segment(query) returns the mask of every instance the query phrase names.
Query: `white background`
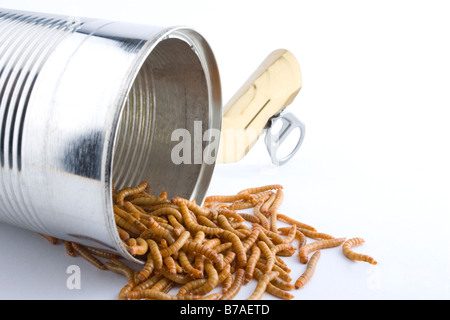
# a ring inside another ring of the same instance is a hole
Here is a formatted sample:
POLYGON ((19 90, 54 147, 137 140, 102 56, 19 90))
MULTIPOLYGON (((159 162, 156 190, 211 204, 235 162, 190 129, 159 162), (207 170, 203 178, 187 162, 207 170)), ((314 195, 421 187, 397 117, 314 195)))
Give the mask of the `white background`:
MULTIPOLYGON (((290 162, 280 168, 272 165, 261 139, 246 157, 238 163, 217 166, 208 194, 231 194, 248 187, 276 183, 284 185, 285 198, 280 211, 337 237, 363 237, 367 242, 354 250, 372 255, 379 261, 377 266, 347 260, 338 248, 323 250, 315 275, 304 289, 292 291, 296 299, 450 299, 450 269, 449 237, 450 191, 450 93, 450 8, 447 1, 222 1, 84 1, 45 1, 1 0, 0 7, 162 25, 189 25, 205 36, 215 53, 221 75, 224 104, 270 52, 279 48, 286 48, 296 55, 302 69, 303 89, 288 110, 296 114, 306 125, 305 140, 300 150, 290 162)), ((114 299, 126 280, 119 275, 98 270, 81 259, 67 256, 62 245, 52 247, 46 240, 33 233, 0 224, 0 299, 114 299), (75 263, 81 267, 81 290, 70 290, 66 287, 67 267, 75 263)), ((288 259, 294 281, 305 269, 296 258, 288 259)), ((242 289, 237 298, 246 299, 255 287, 253 282, 242 289)))

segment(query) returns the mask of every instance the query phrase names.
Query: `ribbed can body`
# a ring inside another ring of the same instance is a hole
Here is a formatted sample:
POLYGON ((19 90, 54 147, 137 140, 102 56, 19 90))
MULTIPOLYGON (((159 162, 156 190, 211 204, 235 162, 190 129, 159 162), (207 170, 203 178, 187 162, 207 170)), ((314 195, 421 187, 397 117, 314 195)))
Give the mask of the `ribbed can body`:
POLYGON ((148 180, 154 189, 163 189, 201 202, 207 189, 214 164, 177 165, 170 162, 171 132, 179 127, 192 131, 194 121, 202 121, 204 131, 221 126, 221 108, 220 85, 217 69, 211 50, 204 39, 194 30, 183 27, 159 27, 75 17, 58 16, 0 9, 0 221, 37 232, 98 247, 127 255, 115 229, 111 193, 112 183, 117 188, 148 180), (184 184, 176 183, 184 176, 184 184))

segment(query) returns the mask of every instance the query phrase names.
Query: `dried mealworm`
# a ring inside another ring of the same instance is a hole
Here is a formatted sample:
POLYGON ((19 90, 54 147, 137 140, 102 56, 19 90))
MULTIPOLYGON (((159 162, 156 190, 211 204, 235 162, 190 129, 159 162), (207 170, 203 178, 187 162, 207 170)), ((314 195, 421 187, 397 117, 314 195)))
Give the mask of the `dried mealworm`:
POLYGON ((238 194, 246 193, 253 194, 269 190, 280 189, 284 188, 280 185, 278 184, 274 184, 272 185, 267 185, 259 187, 254 188, 250 188, 239 191, 238 194))
POLYGON ((75 242, 72 242, 72 246, 75 251, 87 261, 99 269, 103 270, 107 270, 104 264, 98 259, 94 256, 83 246, 82 245, 75 242))
POLYGON ((277 277, 279 273, 275 271, 270 271, 266 273, 258 280, 257 285, 254 291, 250 297, 246 299, 248 300, 260 300, 265 292, 267 286, 271 281, 277 277))
POLYGON ((308 225, 298 221, 283 214, 278 213, 277 215, 277 219, 285 222, 289 224, 299 226, 297 227, 313 231, 317 231, 316 229, 311 226, 308 225))
POLYGON ((310 280, 314 273, 316 268, 316 266, 321 254, 320 250, 315 252, 309 260, 306 269, 302 275, 296 280, 295 284, 295 288, 298 289, 304 287, 305 284, 310 280))
POLYGON ((119 206, 123 206, 124 202, 124 200, 127 196, 134 195, 138 194, 144 191, 148 187, 148 183, 146 181, 142 181, 138 186, 133 188, 129 187, 123 188, 122 190, 118 191, 115 197, 116 202, 119 206))
POLYGON ((161 250, 160 251, 162 257, 165 257, 173 255, 176 252, 181 249, 190 236, 190 232, 188 231, 184 231, 176 240, 175 242, 168 247, 161 250))
POLYGON ((230 300, 234 298, 237 294, 242 286, 245 274, 245 270, 242 268, 238 268, 235 273, 235 277, 229 289, 224 293, 220 299, 221 300, 230 300))
POLYGON ((300 260, 301 263, 306 264, 308 261, 308 254, 311 252, 322 249, 340 246, 347 239, 345 238, 336 238, 338 239, 320 240, 307 244, 301 248, 300 248, 298 252, 300 260))
POLYGON ((356 245, 359 245, 365 242, 363 238, 351 238, 344 243, 342 248, 344 254, 348 259, 356 261, 360 261, 367 262, 371 264, 376 265, 377 261, 373 258, 367 255, 358 253, 352 251, 352 247, 356 245))

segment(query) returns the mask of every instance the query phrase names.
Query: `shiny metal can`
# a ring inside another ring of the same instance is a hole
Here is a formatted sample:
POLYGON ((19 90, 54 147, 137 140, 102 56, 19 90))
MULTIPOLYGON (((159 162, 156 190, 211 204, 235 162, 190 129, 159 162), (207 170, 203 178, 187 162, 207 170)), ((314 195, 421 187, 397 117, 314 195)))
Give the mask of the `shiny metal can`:
POLYGON ((144 180, 148 180, 154 190, 165 190, 169 193, 203 202, 213 171, 214 163, 174 164, 171 160, 171 133, 180 127, 193 132, 195 123, 201 122, 203 134, 210 129, 220 129, 222 120, 220 79, 214 55, 206 40, 196 31, 188 27, 164 27, 0 9, 0 221, 36 232, 118 253, 133 261, 138 261, 128 253, 118 235, 113 214, 112 187, 134 186, 144 180))

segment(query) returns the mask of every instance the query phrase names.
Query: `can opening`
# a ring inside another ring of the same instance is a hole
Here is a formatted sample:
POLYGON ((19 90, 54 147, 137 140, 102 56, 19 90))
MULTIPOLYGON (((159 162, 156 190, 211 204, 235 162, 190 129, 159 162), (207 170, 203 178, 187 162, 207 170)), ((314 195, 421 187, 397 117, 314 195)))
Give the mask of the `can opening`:
MULTIPOLYGON (((163 189, 168 192, 169 197, 180 196, 187 198, 195 197, 194 191, 202 169, 202 163, 194 163, 194 154, 191 154, 191 163, 176 164, 171 157, 173 147, 181 142, 172 140, 172 133, 178 129, 186 129, 190 140, 185 141, 193 151, 194 143, 194 135, 199 135, 194 130, 194 122, 202 124, 202 133, 210 127, 210 105, 207 79, 202 61, 189 43, 176 37, 167 37, 155 46, 140 69, 129 93, 117 126, 113 151, 112 181, 116 190, 129 186, 134 187, 144 180, 148 181, 152 194, 158 195, 163 189)), ((206 143, 201 140, 202 151, 206 143)))

